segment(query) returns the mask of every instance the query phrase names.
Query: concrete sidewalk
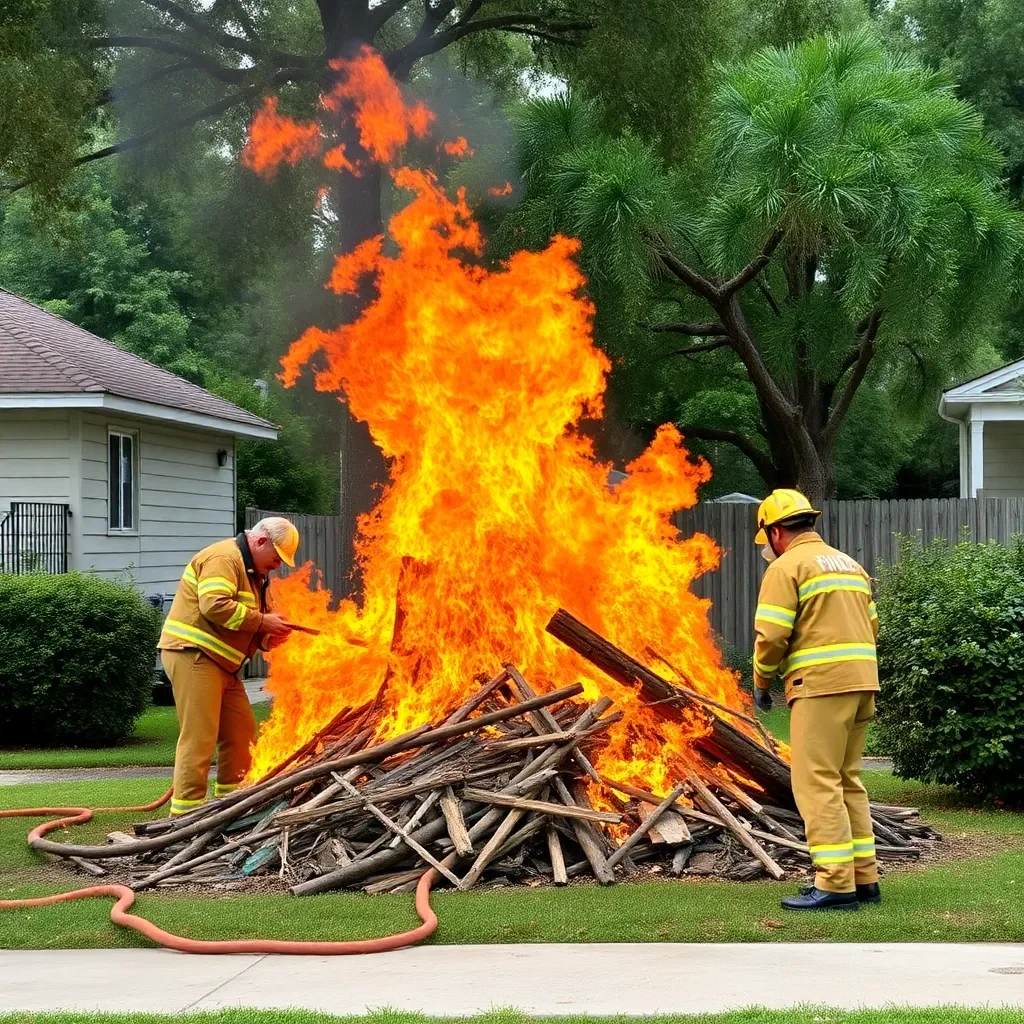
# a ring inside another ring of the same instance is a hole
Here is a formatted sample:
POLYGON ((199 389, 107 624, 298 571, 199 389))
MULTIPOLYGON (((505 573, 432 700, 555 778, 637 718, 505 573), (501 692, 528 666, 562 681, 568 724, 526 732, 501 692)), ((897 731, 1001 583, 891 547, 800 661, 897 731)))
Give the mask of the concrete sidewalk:
POLYGON ((505 1006, 536 1014, 653 1014, 718 1012, 755 1005, 782 1009, 809 1003, 842 1008, 960 1004, 967 1006, 1024 1006, 1024 944, 642 944, 430 946, 371 956, 193 956, 158 950, 0 951, 0 1005, 6 1010, 142 1011, 167 1013, 235 1007, 308 1009, 345 1015, 386 1007, 435 1015, 465 1015, 505 1006))

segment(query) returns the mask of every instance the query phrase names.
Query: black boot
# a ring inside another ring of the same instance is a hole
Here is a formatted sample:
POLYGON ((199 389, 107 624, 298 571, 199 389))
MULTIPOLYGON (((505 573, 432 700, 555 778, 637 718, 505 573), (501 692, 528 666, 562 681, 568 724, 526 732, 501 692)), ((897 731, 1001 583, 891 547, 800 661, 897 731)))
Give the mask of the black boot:
POLYGON ((781 904, 784 909, 795 911, 812 911, 835 910, 854 911, 859 910, 859 904, 856 892, 846 893, 833 893, 812 887, 807 891, 802 891, 800 895, 785 898, 781 900, 781 904))
POLYGON ((856 895, 859 903, 881 904, 882 898, 879 883, 875 883, 861 884, 856 885, 856 895))

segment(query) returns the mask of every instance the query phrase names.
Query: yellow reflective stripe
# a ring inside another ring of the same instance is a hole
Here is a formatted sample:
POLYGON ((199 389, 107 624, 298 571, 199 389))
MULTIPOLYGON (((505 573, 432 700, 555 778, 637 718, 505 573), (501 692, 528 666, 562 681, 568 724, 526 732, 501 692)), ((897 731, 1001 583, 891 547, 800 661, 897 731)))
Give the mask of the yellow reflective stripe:
POLYGON ((182 581, 190 584, 194 586, 196 585, 198 581, 195 573, 190 563, 186 566, 182 576, 182 581))
POLYGON ((873 600, 869 605, 869 615, 871 619, 878 619, 876 603, 873 600))
POLYGON ((780 664, 776 664, 772 666, 765 665, 755 657, 753 659, 753 665, 756 672, 763 676, 770 676, 778 670, 780 664))
POLYGON ((869 583, 862 577, 856 574, 838 573, 829 573, 810 578, 798 587, 798 596, 801 603, 813 596, 823 593, 841 590, 861 592, 867 594, 870 598, 871 590, 869 583))
POLYGON ((220 797, 224 796, 239 789, 242 784, 223 784, 217 783, 215 786, 215 796, 220 797))
POLYGON ((854 858, 870 858, 875 856, 875 841, 873 836, 868 838, 856 839, 853 840, 854 858))
POLYGON ((772 622, 791 627, 794 625, 796 617, 796 611, 784 607, 767 604, 761 604, 757 606, 755 614, 755 621, 760 620, 772 622))
POLYGON ((817 865, 832 864, 839 864, 852 862, 854 858, 854 850, 852 842, 837 844, 822 844, 809 847, 813 863, 817 865))
POLYGON ((855 854, 849 854, 812 855, 812 860, 815 865, 822 865, 852 863, 855 858, 855 854))
POLYGON ((876 649, 873 644, 838 644, 812 648, 808 648, 792 652, 787 659, 786 666, 787 673, 801 667, 841 662, 862 661, 873 662, 877 661, 876 649))
POLYGON ((240 591, 235 596, 237 601, 249 608, 256 609, 256 599, 251 593, 240 591))
POLYGON ((246 607, 240 603, 237 603, 235 610, 225 624, 225 628, 229 630, 237 630, 244 621, 246 617, 247 611, 246 607))
POLYGON ((233 595, 237 589, 235 582, 223 577, 210 577, 202 579, 199 583, 198 588, 200 594, 214 591, 227 593, 233 595))
POLYGON ((853 842, 846 842, 837 844, 822 844, 809 847, 809 852, 813 854, 819 852, 837 852, 852 851, 854 846, 853 842))
POLYGON ((190 800, 172 798, 170 812, 171 816, 186 813, 203 804, 207 801, 205 797, 200 799, 190 800))
POLYGON ((168 618, 164 622, 163 631, 175 637, 189 641, 204 649, 220 655, 229 660, 240 662, 244 659, 244 654, 238 651, 211 634, 198 628, 179 621, 168 618))

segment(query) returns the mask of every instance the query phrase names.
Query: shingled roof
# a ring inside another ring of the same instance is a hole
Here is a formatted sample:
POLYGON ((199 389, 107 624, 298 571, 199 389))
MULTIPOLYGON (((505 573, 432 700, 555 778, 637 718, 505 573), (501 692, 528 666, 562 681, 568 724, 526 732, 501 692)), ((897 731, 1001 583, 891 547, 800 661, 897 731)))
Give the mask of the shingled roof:
POLYGON ((10 292, 0 288, 0 395, 69 395, 104 394, 249 426, 277 430, 274 424, 128 352, 60 317, 50 313, 10 292))

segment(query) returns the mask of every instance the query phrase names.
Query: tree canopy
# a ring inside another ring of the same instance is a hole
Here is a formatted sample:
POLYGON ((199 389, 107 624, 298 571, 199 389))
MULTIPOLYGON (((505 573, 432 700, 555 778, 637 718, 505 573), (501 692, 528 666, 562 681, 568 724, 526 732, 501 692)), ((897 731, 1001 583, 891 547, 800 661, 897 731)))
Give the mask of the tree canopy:
POLYGON ((1021 224, 1000 180, 1001 156, 987 140, 977 109, 957 97, 947 79, 909 56, 889 54, 869 29, 759 51, 746 60, 722 69, 702 132, 705 146, 692 172, 665 166, 654 149, 634 138, 603 134, 592 104, 572 96, 528 103, 519 122, 528 195, 511 228, 536 240, 555 230, 579 236, 597 301, 602 341, 635 373, 634 390, 643 394, 654 420, 668 413, 689 436, 732 444, 752 462, 766 485, 799 485, 817 498, 835 493, 835 447, 857 397, 875 388, 899 400, 928 393, 975 358, 979 339, 1000 307, 1021 246, 1021 224), (680 377, 700 377, 701 387, 678 393, 672 385, 680 377))

